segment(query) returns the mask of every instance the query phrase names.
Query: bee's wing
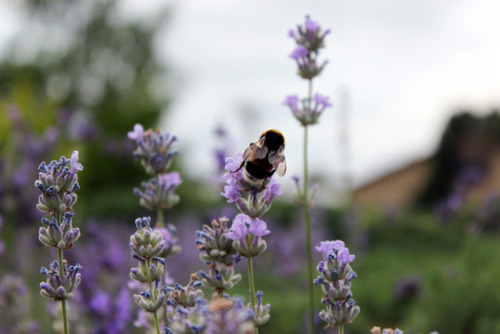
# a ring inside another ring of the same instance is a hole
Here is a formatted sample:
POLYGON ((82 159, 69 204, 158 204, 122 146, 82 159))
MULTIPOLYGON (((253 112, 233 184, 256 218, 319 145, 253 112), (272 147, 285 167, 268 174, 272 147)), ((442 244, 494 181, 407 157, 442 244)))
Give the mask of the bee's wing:
POLYGON ((262 137, 258 142, 254 143, 251 144, 245 151, 243 158, 246 159, 250 158, 250 160, 261 159, 263 159, 267 157, 268 151, 267 147, 264 145, 265 137, 262 137), (245 158, 245 153, 247 153, 246 157, 245 158))
POLYGON ((283 145, 278 151, 272 152, 269 155, 268 159, 270 164, 271 164, 275 167, 276 171, 276 173, 280 176, 284 176, 286 172, 286 162, 285 157, 283 153, 284 149, 283 145))
POLYGON ((283 161, 278 164, 276 168, 276 173, 281 177, 285 175, 287 167, 286 162, 283 158, 283 161))

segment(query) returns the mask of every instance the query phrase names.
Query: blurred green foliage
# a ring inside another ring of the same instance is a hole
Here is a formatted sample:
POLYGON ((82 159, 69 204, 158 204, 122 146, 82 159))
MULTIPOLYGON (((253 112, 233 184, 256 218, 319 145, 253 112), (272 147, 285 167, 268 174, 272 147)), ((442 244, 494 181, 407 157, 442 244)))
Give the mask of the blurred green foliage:
POLYGON ((50 126, 63 127, 67 135, 59 139, 52 151, 55 156, 47 156, 46 160, 56 159, 61 155, 69 156, 73 150, 78 149, 86 171, 80 178, 81 190, 79 194, 79 217, 119 215, 129 215, 139 207, 131 189, 147 178, 132 158, 133 145, 128 145, 126 135, 136 123, 142 123, 146 128, 158 125, 160 114, 168 104, 167 93, 160 86, 166 77, 166 70, 156 57, 154 41, 155 34, 167 18, 165 12, 159 13, 146 22, 118 19, 118 1, 90 1, 75 0, 70 1, 24 1, 24 11, 18 15, 25 20, 26 29, 19 32, 19 37, 36 31, 37 39, 23 38, 15 39, 0 63, 0 152, 11 151, 13 124, 5 111, 12 105, 17 106, 24 122, 34 134, 40 134, 50 126), (64 112, 73 116, 61 120, 64 112))

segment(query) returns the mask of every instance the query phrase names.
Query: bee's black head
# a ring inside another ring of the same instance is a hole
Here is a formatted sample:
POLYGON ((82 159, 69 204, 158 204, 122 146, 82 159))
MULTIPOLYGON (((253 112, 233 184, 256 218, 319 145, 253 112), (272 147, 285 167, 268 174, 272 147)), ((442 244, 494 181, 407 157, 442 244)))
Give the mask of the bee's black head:
POLYGON ((282 133, 276 130, 269 130, 265 132, 264 132, 261 137, 265 135, 265 145, 270 151, 274 151, 278 150, 281 146, 284 146, 285 142, 284 137, 282 133))

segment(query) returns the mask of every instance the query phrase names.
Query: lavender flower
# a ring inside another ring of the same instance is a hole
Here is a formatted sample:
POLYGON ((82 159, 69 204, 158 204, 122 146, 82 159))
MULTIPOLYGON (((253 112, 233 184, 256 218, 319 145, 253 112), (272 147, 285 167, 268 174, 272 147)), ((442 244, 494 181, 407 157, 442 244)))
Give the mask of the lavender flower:
POLYGON ((80 264, 68 267, 66 261, 63 262, 63 276, 62 278, 58 269, 59 266, 57 261, 55 261, 49 265, 49 269, 42 267, 40 272, 47 277, 47 281, 39 284, 41 289, 40 293, 43 297, 57 301, 68 299, 72 299, 73 295, 72 291, 80 285, 81 277, 80 271, 82 267, 80 264))
POLYGON ((350 254, 343 241, 338 240, 322 242, 316 249, 322 254, 323 259, 316 268, 320 275, 314 281, 314 285, 321 285, 324 295, 322 299, 322 303, 326 304, 326 311, 322 310, 319 314, 320 318, 327 323, 326 327, 343 326, 344 324, 351 323, 355 317, 359 314, 360 309, 352 298, 352 292, 350 291, 351 281, 358 276, 351 268, 349 263, 355 260, 355 256, 350 254))
POLYGON ((297 25, 297 31, 289 30, 289 37, 294 38, 295 42, 300 46, 301 46, 309 52, 313 52, 317 51, 324 46, 324 39, 326 35, 330 33, 330 29, 328 29, 323 32, 318 22, 312 20, 306 15, 306 21, 304 26, 297 25))
POLYGON ((210 313, 210 320, 206 326, 205 334, 228 334, 232 333, 239 334, 254 334, 255 328, 253 321, 253 314, 251 310, 245 307, 241 301, 237 299, 231 299, 225 298, 212 301, 208 306, 210 313))
POLYGON ((231 228, 227 235, 229 238, 234 239, 233 246, 239 254, 248 258, 259 255, 267 249, 267 244, 262 237, 270 233, 265 222, 258 218, 252 219, 246 215, 242 214, 238 214, 233 221, 231 228))
POLYGON ((217 298, 207 304, 205 300, 199 300, 194 307, 186 309, 182 307, 178 307, 173 315, 170 327, 166 329, 165 334, 192 334, 196 333, 213 334, 253 334, 255 330, 253 322, 253 312, 245 307, 239 299, 222 298, 217 298))
POLYGON ((386 328, 382 330, 380 327, 374 326, 370 331, 371 334, 403 334, 403 331, 397 328, 394 330, 391 328, 386 328))
POLYGON ((290 54, 290 57, 296 61, 298 68, 298 75, 305 79, 309 80, 317 76, 322 72, 323 68, 327 65, 328 61, 325 60, 322 64, 318 64, 317 57, 317 52, 309 52, 304 46, 300 45, 290 54))
POLYGON ((164 286, 164 291, 168 297, 167 304, 176 307, 185 307, 183 308, 195 307, 197 302, 204 297, 202 290, 196 288, 202 284, 198 279, 198 275, 195 273, 191 274, 189 283, 184 287, 177 283, 174 286, 174 288, 164 286))
POLYGON ((222 264, 228 267, 232 266, 238 259, 237 253, 232 244, 234 238, 231 237, 227 227, 228 219, 224 217, 218 219, 218 221, 214 219, 211 224, 213 226, 204 225, 202 230, 196 232, 197 238, 196 242, 199 250, 203 253, 199 255, 201 260, 207 262, 217 262, 218 264, 222 264))
POLYGON ((331 31, 327 30, 322 33, 321 28, 317 22, 313 21, 306 17, 305 27, 299 26, 297 28, 297 32, 290 30, 288 35, 296 40, 297 46, 295 50, 290 54, 290 58, 294 59, 297 63, 298 67, 298 73, 302 78, 310 80, 320 74, 327 62, 326 60, 320 65, 318 65, 317 57, 318 55, 318 50, 324 46, 324 37, 331 31))
POLYGON ((308 175, 307 168, 308 162, 307 158, 308 126, 317 123, 320 116, 326 108, 331 106, 328 97, 317 94, 313 96, 312 80, 322 72, 328 61, 320 63, 318 59, 319 51, 324 45, 324 38, 331 31, 327 30, 323 32, 318 22, 311 20, 307 15, 304 26, 298 26, 297 31, 289 30, 289 37, 293 38, 297 45, 295 49, 289 56, 296 61, 298 68, 298 75, 302 78, 308 80, 308 97, 300 101, 298 95, 291 95, 286 98, 283 104, 289 107, 293 115, 301 124, 304 128, 304 174, 302 192, 298 186, 298 179, 296 182, 298 190, 299 202, 304 208, 306 247, 309 288, 308 321, 308 331, 314 334, 314 288, 312 284, 313 278, 313 268, 311 230, 311 209, 315 190, 310 191, 308 183, 308 175))
POLYGON ((169 327, 165 329, 165 334, 190 334, 203 333, 207 323, 210 318, 209 309, 208 309, 206 300, 198 300, 194 307, 186 308, 179 306, 176 307, 171 315, 169 327))
POLYGON ((159 331, 159 325, 156 311, 164 305, 166 300, 165 291, 159 288, 158 285, 165 272, 164 267, 166 260, 160 257, 163 251, 165 244, 162 234, 158 230, 153 230, 150 226, 150 217, 138 218, 135 221, 137 230, 130 238, 130 246, 133 258, 139 261, 138 266, 130 269, 130 277, 139 282, 148 283, 149 289, 133 296, 137 305, 147 312, 153 314, 156 330, 159 331))
MULTIPOLYGON (((264 294, 262 291, 258 291, 256 295, 257 299, 257 304, 255 305, 254 312, 254 321, 256 325, 257 326, 261 326, 268 322, 270 318, 269 312, 270 312, 271 305, 269 304, 263 305, 262 300, 264 294)), ((250 302, 247 306, 249 308, 251 308, 250 302)))
POLYGON ((228 172, 222 177, 226 180, 226 186, 224 186, 224 190, 221 194, 226 198, 228 203, 235 203, 241 212, 252 218, 261 217, 271 206, 272 200, 277 196, 281 195, 280 187, 279 183, 272 178, 266 180, 262 191, 254 189, 243 180, 242 174, 242 170, 238 169, 242 162, 242 153, 237 153, 234 158, 228 157, 226 159, 226 166, 225 168, 228 172))
POLYGON ((199 258, 208 265, 208 272, 202 271, 198 271, 199 279, 204 286, 214 288, 221 297, 223 292, 230 289, 241 280, 241 275, 234 273, 233 264, 241 259, 233 245, 233 241, 229 236, 227 224, 229 220, 224 217, 212 220, 211 227, 207 225, 203 225, 203 230, 196 232, 198 249, 202 252, 199 258))
POLYGON ((330 102, 328 97, 316 93, 312 100, 313 103, 310 103, 308 99, 299 100, 299 97, 296 95, 291 95, 286 97, 282 104, 288 106, 292 112, 294 116, 303 126, 308 125, 316 124, 318 122, 319 118, 325 109, 332 106, 330 102))
POLYGON ((51 161, 47 166, 44 161, 38 168, 39 172, 39 179, 35 182, 35 186, 41 191, 37 206, 37 210, 50 213, 54 216, 67 211, 71 211, 73 206, 77 199, 75 192, 79 187, 77 180, 77 172, 82 170, 83 166, 78 161, 78 151, 74 151, 70 160, 66 159, 63 155, 58 161, 51 161), (67 166, 69 162, 71 167, 67 166))
POLYGON ((162 234, 150 228, 150 217, 137 218, 135 222, 136 224, 137 230, 130 238, 130 246, 134 258, 139 260, 139 266, 136 268, 132 268, 130 274, 131 278, 140 282, 152 282, 161 278, 164 272, 164 266, 165 261, 163 258, 159 257, 163 250, 165 243, 162 234))
POLYGON ((154 176, 167 172, 173 157, 178 153, 172 149, 172 144, 176 141, 176 137, 166 133, 161 133, 159 129, 154 131, 150 130, 144 131, 143 126, 137 123, 134 127, 134 131, 128 133, 129 138, 136 141, 137 147, 134 153, 134 157, 140 160, 147 173, 154 176))
POLYGON ((56 247, 58 260, 53 262, 48 269, 42 267, 41 273, 47 276, 46 282, 40 283, 40 294, 44 297, 57 301, 61 301, 62 321, 64 333, 68 334, 68 319, 65 300, 73 298, 73 290, 80 284, 81 278, 80 270, 82 268, 80 264, 68 266, 63 257, 63 251, 71 248, 73 244, 80 236, 80 229, 72 227, 72 206, 76 203, 77 197, 74 192, 79 189, 77 178, 77 172, 83 170, 82 164, 78 162, 79 158, 78 151, 74 151, 69 161, 63 156, 57 161, 51 161, 48 165, 44 162, 39 165, 39 178, 34 184, 41 192, 37 206, 38 210, 52 214, 52 219, 43 218, 42 223, 46 226, 39 229, 38 239, 46 246, 56 247))
POLYGON ((62 219, 62 223, 58 225, 57 219, 53 217, 52 221, 46 218, 42 218, 42 223, 47 227, 40 227, 39 232, 39 239, 45 246, 52 247, 56 247, 60 249, 66 250, 70 249, 75 241, 79 238, 80 234, 79 228, 72 228, 72 221, 73 213, 74 212, 70 211, 65 213, 62 219))
POLYGON ((175 172, 169 172, 171 173, 159 174, 156 179, 154 177, 147 182, 143 182, 141 185, 143 190, 134 187, 134 192, 140 199, 140 204, 144 207, 150 210, 169 209, 179 202, 179 196, 173 192, 182 182, 179 173, 175 172))

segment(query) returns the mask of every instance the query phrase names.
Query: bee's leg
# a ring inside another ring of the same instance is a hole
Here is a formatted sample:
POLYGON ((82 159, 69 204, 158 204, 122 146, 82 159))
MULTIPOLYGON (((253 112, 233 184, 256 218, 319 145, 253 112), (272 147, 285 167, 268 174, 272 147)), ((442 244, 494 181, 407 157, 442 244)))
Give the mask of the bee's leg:
POLYGON ((246 160, 242 161, 240 165, 235 171, 231 171, 231 173, 235 173, 242 169, 242 168, 244 165, 246 161, 244 161, 246 160))

